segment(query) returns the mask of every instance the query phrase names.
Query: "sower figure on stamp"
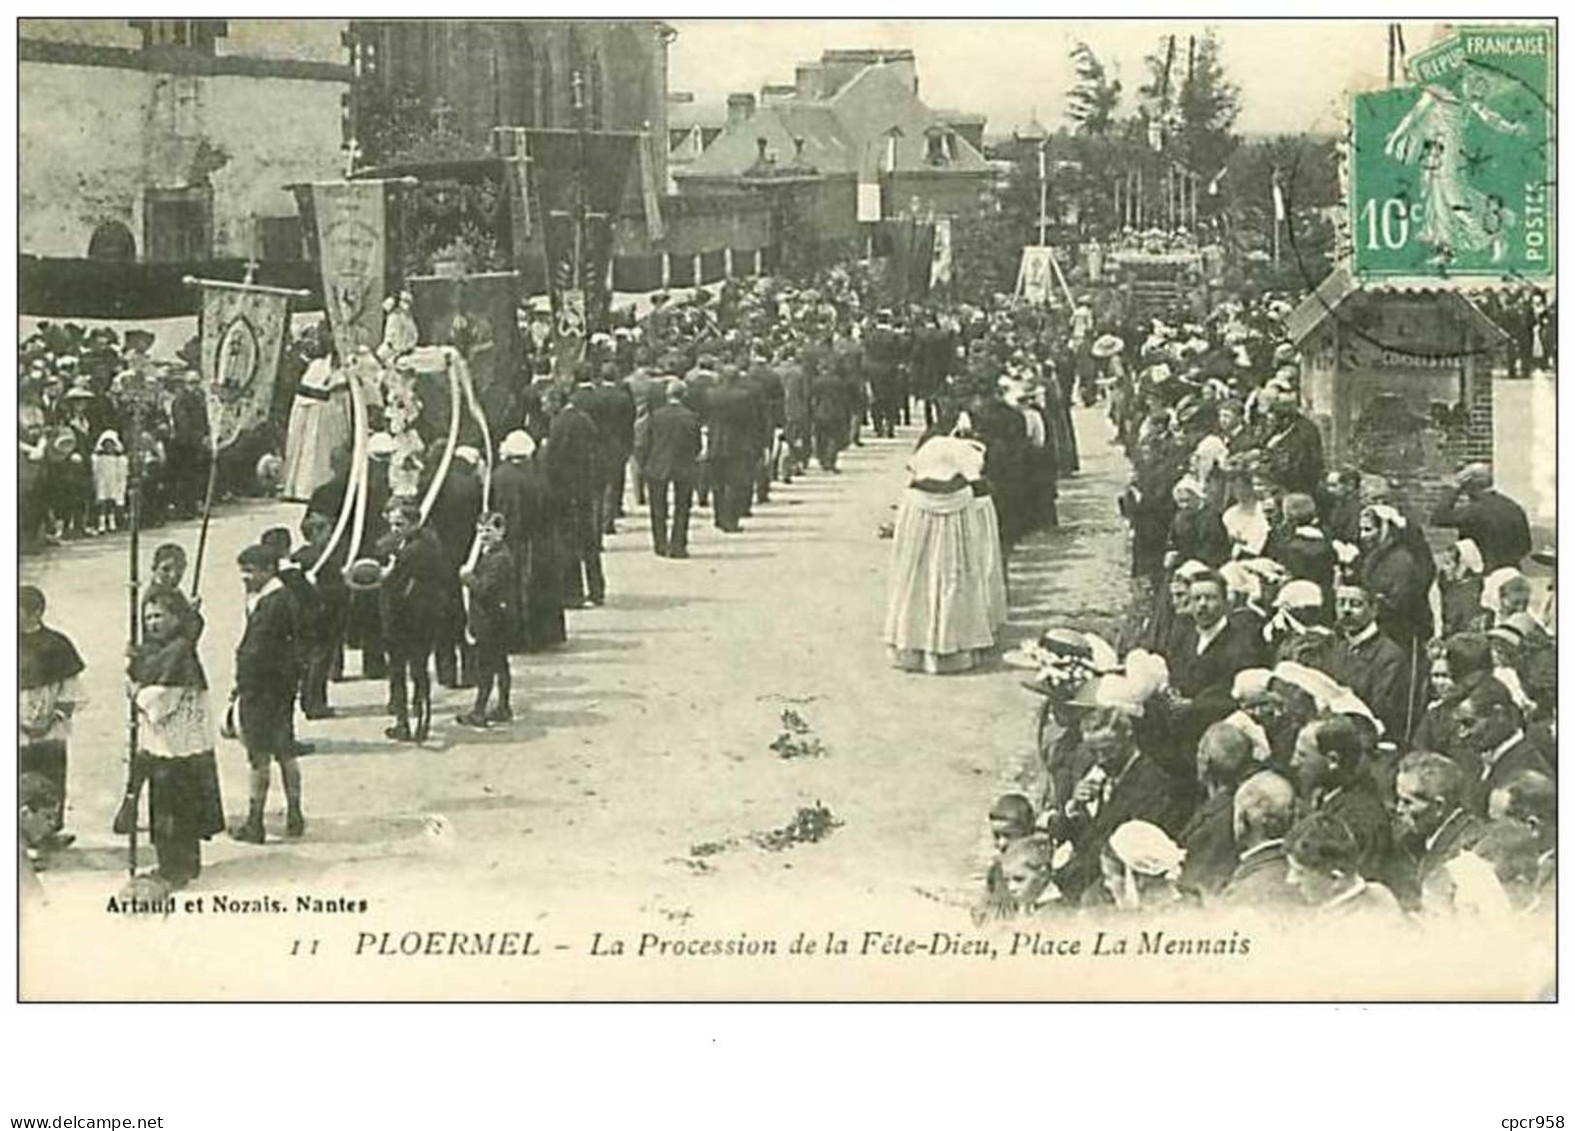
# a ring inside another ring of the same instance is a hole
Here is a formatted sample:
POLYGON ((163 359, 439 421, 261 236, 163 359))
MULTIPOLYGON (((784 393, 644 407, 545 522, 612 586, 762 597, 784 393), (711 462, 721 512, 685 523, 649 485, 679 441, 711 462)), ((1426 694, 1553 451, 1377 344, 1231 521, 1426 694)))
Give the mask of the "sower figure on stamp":
POLYGON ((264 814, 270 784, 272 763, 277 760, 286 795, 288 837, 304 835, 305 823, 301 805, 302 785, 292 726, 292 715, 297 684, 295 617, 290 597, 278 576, 279 556, 274 548, 258 544, 246 547, 236 558, 246 592, 246 626, 236 652, 234 697, 237 723, 250 766, 248 815, 244 823, 231 830, 232 838, 247 843, 265 843, 264 814))

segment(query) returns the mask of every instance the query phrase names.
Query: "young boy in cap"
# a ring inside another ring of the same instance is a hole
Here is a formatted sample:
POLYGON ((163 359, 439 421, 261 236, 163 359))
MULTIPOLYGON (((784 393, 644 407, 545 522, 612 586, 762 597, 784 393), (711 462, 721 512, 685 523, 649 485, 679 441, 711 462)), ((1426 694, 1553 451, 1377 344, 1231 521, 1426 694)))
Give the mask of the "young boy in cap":
POLYGON ((476 527, 481 550, 475 564, 462 567, 459 577, 469 593, 469 630, 475 642, 476 695, 472 708, 455 719, 461 726, 485 728, 492 722, 511 722, 511 675, 508 652, 516 611, 514 606, 515 566, 506 541, 507 527, 504 515, 491 511, 481 516, 476 527), (497 706, 489 713, 488 702, 495 683, 498 694, 497 706))
POLYGON ((246 627, 236 653, 235 683, 238 725, 251 769, 248 817, 230 835, 242 842, 260 844, 265 842, 263 819, 271 777, 271 762, 277 761, 287 797, 287 836, 300 837, 306 828, 301 806, 302 785, 291 720, 297 683, 297 653, 296 620, 290 597, 278 575, 279 557, 276 548, 259 544, 245 548, 236 558, 246 592, 246 627))
MULTIPOLYGON (((274 527, 263 532, 258 542, 275 553, 278 566, 277 575, 287 594, 294 623, 297 688, 304 684, 312 651, 319 644, 322 633, 322 615, 316 591, 291 553, 293 536, 287 527, 274 527)), ((292 740, 297 754, 311 754, 313 746, 294 740, 294 715, 292 706, 291 719, 292 740)))

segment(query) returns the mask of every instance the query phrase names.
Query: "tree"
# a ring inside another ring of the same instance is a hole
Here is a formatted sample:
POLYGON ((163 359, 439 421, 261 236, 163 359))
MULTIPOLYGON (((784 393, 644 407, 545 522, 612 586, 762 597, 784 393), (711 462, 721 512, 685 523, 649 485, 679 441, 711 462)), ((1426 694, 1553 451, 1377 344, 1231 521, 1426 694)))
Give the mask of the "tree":
POLYGON ((1198 37, 1188 37, 1184 52, 1176 36, 1167 36, 1145 60, 1150 79, 1138 90, 1143 103, 1140 114, 1152 140, 1158 140, 1164 153, 1205 177, 1224 167, 1239 140, 1232 131, 1240 109, 1240 89, 1225 73, 1219 41, 1211 28, 1198 37))
POLYGON ((1102 138, 1110 134, 1114 126, 1121 99, 1122 87, 1120 81, 1110 77, 1103 63, 1086 43, 1078 41, 1069 52, 1077 79, 1068 94, 1067 117, 1078 135, 1102 138))
POLYGON ((1335 249, 1335 230, 1331 218, 1341 207, 1335 138, 1302 135, 1256 139, 1242 144, 1230 158, 1228 170, 1221 180, 1221 197, 1235 248, 1242 256, 1256 255, 1262 284, 1279 290, 1314 287, 1331 268, 1335 249), (1282 257, 1279 271, 1273 271, 1266 258, 1273 245, 1275 219, 1273 185, 1277 174, 1288 216, 1281 230, 1282 257))
POLYGON ((1182 85, 1178 104, 1180 131, 1178 139, 1180 159, 1191 168, 1206 174, 1223 167, 1239 141, 1233 130, 1240 108, 1240 88, 1227 77, 1221 57, 1220 46, 1213 30, 1209 29, 1196 41, 1182 85))

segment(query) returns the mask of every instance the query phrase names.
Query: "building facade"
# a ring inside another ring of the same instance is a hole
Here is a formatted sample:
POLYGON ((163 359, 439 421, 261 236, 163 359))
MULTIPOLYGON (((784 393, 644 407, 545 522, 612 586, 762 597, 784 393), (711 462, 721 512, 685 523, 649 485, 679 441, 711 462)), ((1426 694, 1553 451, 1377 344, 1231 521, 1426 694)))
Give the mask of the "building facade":
POLYGON ((410 156, 399 149, 428 119, 432 129, 476 154, 491 150, 494 127, 574 128, 577 124, 576 99, 583 105, 586 128, 654 134, 658 184, 664 184, 667 129, 667 47, 675 32, 659 20, 351 20, 347 40, 355 79, 351 113, 358 143, 368 163, 379 164, 410 156), (412 129, 388 131, 387 117, 397 111, 415 118, 412 129))
POLYGON ((344 21, 94 19, 24 19, 19 22, 19 251, 39 259, 193 264, 212 259, 300 260, 303 250, 290 182, 332 178, 342 173, 343 101, 351 80, 343 45, 344 21))
POLYGON ((768 190, 790 179, 796 201, 814 197, 809 238, 839 240, 863 221, 901 217, 957 216, 977 209, 994 173, 971 138, 982 138, 984 122, 979 116, 935 112, 921 100, 914 53, 906 49, 827 50, 817 62, 798 64, 793 87, 769 86, 756 95, 745 93, 730 95, 726 123, 720 135, 674 175, 682 195, 703 194, 742 187, 768 190), (810 177, 824 182, 824 190, 807 195, 800 183, 810 177))

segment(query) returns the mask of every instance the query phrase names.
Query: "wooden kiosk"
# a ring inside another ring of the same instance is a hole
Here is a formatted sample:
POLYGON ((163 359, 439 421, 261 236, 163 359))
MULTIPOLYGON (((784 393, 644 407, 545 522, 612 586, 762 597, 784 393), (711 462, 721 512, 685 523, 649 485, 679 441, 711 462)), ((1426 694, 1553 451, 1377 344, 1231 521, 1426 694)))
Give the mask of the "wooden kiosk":
POLYGON ((1425 511, 1439 482, 1467 461, 1493 462, 1493 367, 1507 335, 1468 297, 1482 282, 1439 277, 1391 278, 1364 284, 1343 266, 1337 268, 1289 315, 1285 329, 1303 358, 1302 407, 1321 429, 1329 468, 1352 466, 1390 480, 1405 503, 1425 511))

